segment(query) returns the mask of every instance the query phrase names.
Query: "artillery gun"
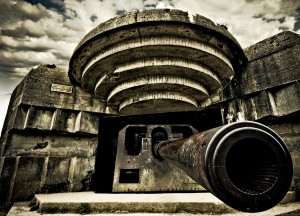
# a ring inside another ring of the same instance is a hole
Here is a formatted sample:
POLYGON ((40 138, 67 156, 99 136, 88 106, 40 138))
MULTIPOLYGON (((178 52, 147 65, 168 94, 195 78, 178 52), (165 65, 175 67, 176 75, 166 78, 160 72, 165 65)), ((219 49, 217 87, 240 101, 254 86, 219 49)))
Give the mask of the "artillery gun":
POLYGON ((120 132, 114 177, 113 192, 171 191, 178 190, 184 191, 193 190, 202 190, 195 182, 202 186, 228 205, 238 210, 248 212, 255 212, 267 210, 280 202, 288 191, 291 183, 293 172, 292 160, 286 146, 280 137, 271 129, 259 123, 249 121, 237 122, 198 133, 192 127, 185 125, 128 125, 120 132), (196 182, 189 181, 185 175, 169 164, 169 162, 183 171, 196 182), (189 129, 194 135, 184 138, 189 135, 189 129))

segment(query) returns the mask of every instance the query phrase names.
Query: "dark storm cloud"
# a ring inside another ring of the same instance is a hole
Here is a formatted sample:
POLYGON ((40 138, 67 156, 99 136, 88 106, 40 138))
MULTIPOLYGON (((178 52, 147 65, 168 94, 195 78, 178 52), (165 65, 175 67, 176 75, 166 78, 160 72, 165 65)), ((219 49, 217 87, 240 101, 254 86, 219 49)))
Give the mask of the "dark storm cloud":
POLYGON ((39 31, 34 28, 33 29, 24 27, 23 22, 20 27, 17 27, 13 29, 5 29, 1 30, 2 35, 7 36, 9 36, 17 39, 18 38, 23 38, 27 36, 30 37, 39 38, 45 35, 45 33, 42 29, 42 31, 39 31))
POLYGON ((91 21, 94 22, 99 18, 97 16, 93 14, 90 18, 91 21))
POLYGON ((41 18, 50 17, 50 16, 47 10, 43 5, 39 4, 38 4, 34 6, 29 3, 22 1, 16 1, 18 2, 12 4, 10 1, 4 1, 0 2, 0 25, 8 26, 11 24, 16 22, 16 20, 31 20, 35 22, 41 19, 41 18))
POLYGON ((125 13, 127 11, 123 10, 117 10, 116 14, 119 15, 121 15, 125 13))
MULTIPOLYGON (((273 17, 270 17, 270 14, 265 13, 261 14, 255 14, 254 17, 256 18, 260 18, 266 22, 279 21, 280 23, 284 23, 286 21, 286 17, 293 17, 295 20, 294 28, 292 29, 288 29, 285 27, 280 27, 280 29, 298 31, 300 28, 300 1, 298 0, 282 0, 277 2, 279 2, 279 7, 277 11, 273 11, 273 17), (279 19, 278 16, 282 16, 279 19)), ((246 0, 246 2, 250 3, 259 2, 259 0, 246 0)))
POLYGON ((83 29, 77 28, 69 29, 68 25, 64 25, 66 20, 63 15, 47 8, 39 3, 33 4, 20 0, 15 1, 0 1, 0 79, 0 91, 3 84, 4 77, 17 78, 23 77, 28 73, 31 68, 39 64, 48 63, 56 63, 61 66, 66 66, 72 50, 76 43, 77 37, 81 37, 84 33, 78 33, 78 31, 83 31, 83 29))
MULTIPOLYGON (((27 45, 23 44, 23 43, 17 46, 15 46, 11 44, 4 44, 0 42, 0 50, 4 51, 15 52, 19 50, 27 51, 42 52, 47 52, 52 49, 50 48, 52 47, 47 46, 47 44, 35 45, 27 45)), ((0 53, 0 57, 1 59, 1 55, 0 53)))
POLYGON ((299 6, 296 10, 296 15, 297 13, 296 17, 296 21, 294 25, 294 29, 292 30, 297 31, 300 29, 300 8, 299 6))
POLYGON ((22 55, 25 57, 30 57, 30 55, 26 55, 25 53, 21 53, 19 54, 8 56, 1 56, 0 61, 0 65, 1 73, 4 74, 11 75, 11 77, 19 77, 23 75, 24 77, 24 74, 20 73, 14 69, 17 67, 18 68, 25 68, 32 67, 40 63, 38 58, 31 58, 25 59, 27 58, 22 59, 22 55))
POLYGON ((55 10, 60 13, 64 13, 65 11, 65 9, 64 0, 24 0, 30 3, 35 5, 36 4, 41 4, 48 9, 55 10))
POLYGON ((282 24, 283 23, 285 22, 286 18, 283 16, 279 18, 271 18, 266 16, 266 14, 261 14, 263 13, 255 15, 252 17, 255 18, 261 19, 266 22, 268 23, 271 22, 277 21, 282 24))
POLYGON ((60 52, 54 52, 53 55, 58 59, 63 60, 67 62, 69 61, 70 57, 65 55, 60 52))
MULTIPOLYGON (((1 65, 0 68, 1 73, 0 78, 1 90, 3 86, 3 82, 7 82, 4 80, 11 79, 22 79, 27 74, 22 74, 18 72, 14 72, 16 71, 14 70, 16 66, 21 67, 25 65, 1 65)), ((10 90, 13 90, 13 86, 12 89, 10 90)), ((1 60, 0 62, 1 64, 1 60)))
POLYGON ((294 16, 298 16, 299 14, 300 2, 299 0, 281 0, 280 5, 280 9, 281 13, 290 14, 288 15, 294 16))

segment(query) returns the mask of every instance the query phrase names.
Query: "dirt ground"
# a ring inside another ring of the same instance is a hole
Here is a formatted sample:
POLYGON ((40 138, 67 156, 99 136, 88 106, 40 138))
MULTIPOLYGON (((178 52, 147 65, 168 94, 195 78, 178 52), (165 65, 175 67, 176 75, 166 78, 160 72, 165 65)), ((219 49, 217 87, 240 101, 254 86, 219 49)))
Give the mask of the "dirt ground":
MULTIPOLYGON (((245 213, 239 212, 227 214, 220 214, 223 216, 300 216, 300 202, 295 202, 282 205, 278 205, 271 209, 263 212, 257 213, 245 213)), ((8 216, 42 216, 40 215, 47 216, 56 216, 60 215, 69 216, 80 216, 80 214, 42 214, 35 211, 30 211, 30 207, 28 207, 28 203, 16 203, 10 210, 8 216)), ((121 213, 103 214, 88 214, 91 216, 148 216, 206 216, 217 215, 215 214, 201 214, 179 213, 125 213, 121 213)), ((0 216, 7 215, 9 207, 4 206, 0 208, 1 211, 0 216)))

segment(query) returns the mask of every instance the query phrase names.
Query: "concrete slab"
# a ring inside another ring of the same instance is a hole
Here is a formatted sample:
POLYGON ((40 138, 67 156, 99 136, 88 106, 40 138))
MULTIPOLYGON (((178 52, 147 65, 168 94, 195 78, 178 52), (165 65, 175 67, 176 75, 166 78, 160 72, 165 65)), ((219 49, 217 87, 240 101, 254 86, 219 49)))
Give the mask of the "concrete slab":
POLYGON ((253 216, 294 215, 300 215, 300 202, 294 202, 295 193, 289 193, 286 199, 282 203, 267 211, 256 213, 244 213, 233 210, 227 206, 218 199, 209 193, 180 193, 158 194, 99 194, 92 192, 80 192, 76 193, 42 194, 36 194, 36 202, 40 205, 33 209, 29 202, 15 203, 8 213, 9 216, 28 216, 49 215, 53 216, 57 215, 74 216, 84 214, 106 216, 110 215, 119 216, 117 215, 135 216, 139 215, 144 216, 164 216, 203 215, 214 215, 235 216, 240 215, 244 216, 249 215, 253 216))
POLYGON ((136 194, 132 193, 112 194, 103 194, 92 192, 79 192, 75 193, 47 194, 38 194, 34 196, 39 206, 39 212, 46 213, 57 213, 61 212, 82 213, 113 213, 120 212, 133 213, 137 212, 158 213, 176 213, 180 212, 195 213, 212 213, 216 214, 221 213, 227 213, 234 212, 234 210, 226 205, 210 193, 178 193, 136 194))

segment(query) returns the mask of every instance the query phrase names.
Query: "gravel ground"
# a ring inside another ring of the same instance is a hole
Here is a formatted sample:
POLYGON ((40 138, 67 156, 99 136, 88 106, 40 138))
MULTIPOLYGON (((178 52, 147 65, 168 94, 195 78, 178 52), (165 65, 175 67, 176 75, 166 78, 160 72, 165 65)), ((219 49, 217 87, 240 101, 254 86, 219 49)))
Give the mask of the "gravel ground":
MULTIPOLYGON (((222 216, 278 216, 300 216, 300 202, 292 202, 294 203, 290 203, 282 205, 278 205, 271 209, 270 210, 258 213, 245 213, 239 212, 228 214, 222 214, 222 216)), ((30 207, 28 207, 29 202, 24 202, 22 203, 16 203, 10 210, 8 216, 41 216, 39 215, 48 216, 56 216, 60 215, 67 216, 78 216, 81 214, 43 214, 39 213, 36 211, 30 211, 30 207)), ((88 215, 95 216, 125 216, 179 216, 210 216, 213 214, 199 214, 177 213, 172 214, 164 213, 127 213, 121 212, 123 213, 103 214, 90 214, 88 215)))

